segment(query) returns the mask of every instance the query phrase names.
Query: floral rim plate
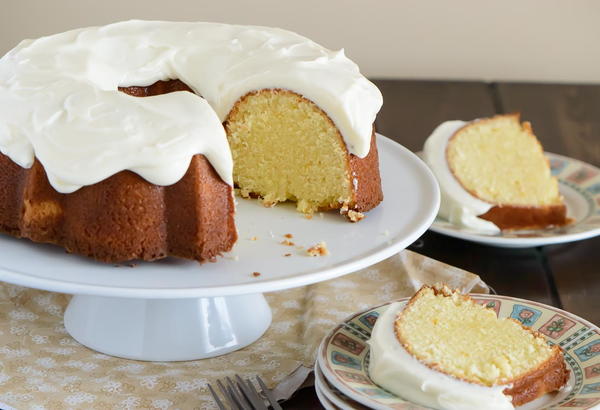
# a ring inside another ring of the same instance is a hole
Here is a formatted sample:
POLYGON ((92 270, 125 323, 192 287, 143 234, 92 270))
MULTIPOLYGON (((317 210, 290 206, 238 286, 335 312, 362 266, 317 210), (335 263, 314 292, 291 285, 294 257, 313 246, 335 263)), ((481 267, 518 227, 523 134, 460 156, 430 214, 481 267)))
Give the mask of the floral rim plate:
MULTIPOLYGON (((474 294, 472 297, 478 302, 494 309, 499 317, 511 317, 545 335, 549 344, 558 344, 564 350, 566 363, 572 373, 567 386, 558 393, 548 394, 522 407, 524 409, 558 408, 575 409, 589 409, 600 405, 600 329, 589 322, 563 310, 535 302, 506 296, 474 294)), ((422 408, 388 392, 373 383, 368 375, 369 347, 366 342, 370 337, 372 328, 379 315, 390 305, 388 303, 356 314, 345 320, 333 329, 324 339, 320 347, 317 359, 320 369, 328 382, 347 397, 369 407, 377 409, 418 409, 422 408)), ((406 303, 408 298, 399 301, 406 303)))
POLYGON ((575 221, 564 227, 550 229, 500 233, 496 234, 481 232, 468 228, 456 226, 438 216, 430 228, 434 232, 462 239, 502 247, 529 247, 568 242, 585 239, 600 235, 600 169, 584 162, 556 154, 546 152, 545 155, 549 158, 552 174, 559 180, 559 189, 565 200, 569 217, 575 221))
POLYGON ((325 401, 324 407, 327 407, 326 404, 337 409, 344 410, 362 410, 368 408, 346 396, 328 382, 323 375, 318 363, 316 363, 314 368, 315 380, 315 389, 322 404, 325 401))

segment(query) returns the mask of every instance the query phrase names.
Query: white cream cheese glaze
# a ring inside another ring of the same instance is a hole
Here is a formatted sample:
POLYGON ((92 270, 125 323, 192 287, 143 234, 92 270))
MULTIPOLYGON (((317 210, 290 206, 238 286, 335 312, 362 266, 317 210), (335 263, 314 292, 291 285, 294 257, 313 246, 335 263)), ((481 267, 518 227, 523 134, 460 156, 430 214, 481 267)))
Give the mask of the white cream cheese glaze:
POLYGON ((369 341, 370 351, 369 376, 375 383, 400 397, 415 403, 437 409, 450 410, 472 410, 487 409, 491 410, 514 409, 510 398, 501 392, 511 385, 504 385, 489 387, 466 382, 433 370, 408 353, 396 337, 394 327, 395 321, 398 315, 405 306, 400 303, 394 303, 377 319, 369 341))
POLYGON ((289 89, 306 97, 323 109, 338 127, 350 152, 360 157, 368 155, 373 123, 383 101, 379 90, 360 73, 358 67, 340 51, 331 51, 295 33, 274 28, 206 23, 182 23, 151 21, 126 21, 105 26, 79 29, 34 40, 25 40, 0 60, 0 151, 22 167, 31 167, 35 156, 42 163, 54 188, 60 192, 67 193, 97 182, 125 169, 136 172, 153 184, 168 185, 177 182, 184 174, 194 153, 204 154, 225 182, 232 184, 232 160, 222 124, 236 100, 249 92, 266 88, 289 89), (117 91, 118 87, 145 86, 167 79, 180 79, 204 98, 183 91, 140 99, 117 91))
POLYGON ((491 222, 477 217, 492 208, 492 204, 478 199, 470 193, 457 181, 449 167, 446 156, 446 150, 449 140, 458 130, 468 123, 466 121, 446 121, 438 126, 428 138, 424 145, 423 158, 436 177, 440 186, 441 200, 440 208, 438 215, 455 225, 492 233, 500 232, 499 228, 491 222))

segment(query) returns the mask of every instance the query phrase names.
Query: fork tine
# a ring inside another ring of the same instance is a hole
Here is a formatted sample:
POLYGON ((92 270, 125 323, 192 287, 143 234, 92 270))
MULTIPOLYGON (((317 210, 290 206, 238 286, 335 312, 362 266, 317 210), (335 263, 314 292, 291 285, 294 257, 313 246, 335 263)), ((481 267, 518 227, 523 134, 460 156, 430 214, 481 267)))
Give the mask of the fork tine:
POLYGON ((216 403, 220 410, 227 410, 226 408, 211 385, 209 384, 208 383, 208 387, 210 391, 210 392, 214 399, 216 403))
POLYGON ((246 410, 252 410, 252 405, 246 399, 242 393, 240 393, 236 386, 229 376, 226 377, 226 378, 228 385, 228 391, 230 391, 232 395, 238 404, 241 409, 246 410))
POLYGON ((262 380, 260 376, 256 376, 256 379, 261 387, 262 391, 262 392, 266 397, 268 401, 273 408, 275 410, 282 410, 281 406, 278 403, 274 398, 274 397, 271 392, 267 387, 263 380, 262 380))
POLYGON ((248 409, 242 405, 239 401, 236 395, 233 390, 230 386, 227 386, 228 395, 229 395, 233 409, 244 410, 248 409))
POLYGON ((217 384, 219 388, 225 397, 228 398, 228 393, 226 389, 221 380, 218 379, 217 382, 217 384))
POLYGON ((238 404, 233 395, 233 392, 230 392, 219 378, 217 381, 217 385, 233 410, 241 409, 242 407, 238 404))
POLYGON ((253 407, 257 410, 268 410, 268 407, 266 406, 251 382, 247 380, 243 380, 240 376, 236 374, 235 377, 237 381, 237 385, 239 389, 245 397, 249 400, 253 407))
MULTIPOLYGON (((246 383, 251 391, 253 392, 251 393, 255 395, 260 398, 261 403, 263 403, 264 405, 263 397, 257 390, 254 384, 250 379, 246 380, 246 383)), ((270 408, 267 406, 265 406, 265 409, 267 410, 270 408)))

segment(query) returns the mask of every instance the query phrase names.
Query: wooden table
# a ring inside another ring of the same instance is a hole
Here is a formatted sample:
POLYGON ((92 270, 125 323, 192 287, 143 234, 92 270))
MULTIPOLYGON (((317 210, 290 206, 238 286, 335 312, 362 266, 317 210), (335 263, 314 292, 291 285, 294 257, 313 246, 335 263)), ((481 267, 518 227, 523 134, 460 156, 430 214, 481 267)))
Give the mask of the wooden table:
MULTIPOLYGON (((600 167, 600 85, 574 85, 429 81, 375 80, 383 94, 384 105, 377 118, 376 124, 378 132, 393 139, 413 151, 421 150, 424 142, 434 128, 443 121, 457 119, 466 120, 493 115, 497 113, 521 112, 523 119, 531 122, 535 132, 546 151, 565 155, 600 167)), ((520 249, 497 248, 448 237, 428 231, 409 248, 432 258, 476 273, 500 294, 528 299, 559 307, 600 325, 600 237, 566 244, 520 249)), ((284 409, 322 409, 312 387, 301 390, 284 405, 284 409)))

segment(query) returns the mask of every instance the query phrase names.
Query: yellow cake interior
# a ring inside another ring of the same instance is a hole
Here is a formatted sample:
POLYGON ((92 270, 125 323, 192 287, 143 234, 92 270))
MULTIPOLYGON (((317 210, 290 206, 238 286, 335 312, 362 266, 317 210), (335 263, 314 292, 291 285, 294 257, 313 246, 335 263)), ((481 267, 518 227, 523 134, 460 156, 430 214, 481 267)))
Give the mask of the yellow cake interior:
POLYGON ((430 367, 467 381, 488 386, 505 384, 535 368, 552 356, 553 352, 544 339, 525 329, 518 323, 510 319, 497 319, 495 312, 476 303, 469 298, 445 288, 441 292, 425 286, 399 315, 395 323, 396 335, 405 348, 419 360, 430 367))
POLYGON ((541 146, 532 131, 529 123, 520 123, 518 114, 500 115, 489 119, 472 122, 458 131, 449 141, 446 153, 450 169, 465 189, 484 201, 496 204, 506 204, 522 206, 540 206, 560 204, 562 199, 559 194, 557 180, 551 176, 549 165, 541 146))
POLYGON ((225 125, 234 161, 233 178, 242 196, 260 196, 266 205, 273 205, 278 202, 295 201, 299 211, 306 213, 333 208, 339 208, 339 204, 349 203, 352 199, 352 189, 346 147, 339 132, 327 115, 312 102, 290 91, 276 90, 263 90, 246 96, 239 101, 227 118, 225 125))

